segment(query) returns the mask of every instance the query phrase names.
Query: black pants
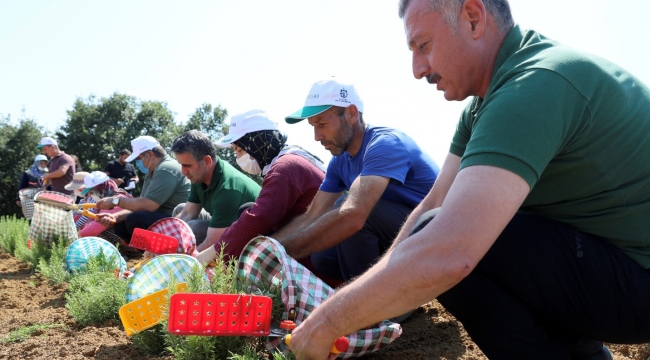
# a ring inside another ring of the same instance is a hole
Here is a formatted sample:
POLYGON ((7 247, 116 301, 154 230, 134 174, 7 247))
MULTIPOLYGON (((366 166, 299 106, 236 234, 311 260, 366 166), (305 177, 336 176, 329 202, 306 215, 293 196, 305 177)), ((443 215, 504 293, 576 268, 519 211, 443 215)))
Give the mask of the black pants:
MULTIPOLYGON (((369 215, 363 228, 350 237, 331 248, 312 254, 311 259, 314 268, 321 274, 336 280, 347 281, 363 273, 375 263, 378 259, 392 244, 405 220, 413 209, 405 205, 380 198, 369 215)), ((346 199, 346 194, 336 201, 334 208, 340 207, 346 199)))
MULTIPOLYGON (((650 273, 614 246, 592 235, 578 231, 562 223, 534 216, 517 213, 473 272, 453 288, 438 297, 439 302, 461 322, 475 342, 490 359, 577 359, 584 355, 576 355, 571 344, 589 339, 618 343, 650 343, 650 273)), ((412 232, 418 232, 434 217, 438 208, 421 215, 412 232)))
POLYGON ((114 231, 120 238, 128 243, 130 243, 135 228, 148 229, 152 224, 161 219, 170 217, 170 215, 155 212, 143 211, 137 211, 129 214, 123 222, 117 223, 114 226, 114 231))

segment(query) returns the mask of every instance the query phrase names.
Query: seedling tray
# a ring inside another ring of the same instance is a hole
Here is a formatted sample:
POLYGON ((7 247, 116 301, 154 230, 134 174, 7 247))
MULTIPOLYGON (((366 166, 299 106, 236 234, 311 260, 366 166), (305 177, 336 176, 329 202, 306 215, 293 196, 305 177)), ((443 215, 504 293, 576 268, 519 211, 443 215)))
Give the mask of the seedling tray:
MULTIPOLYGON (((127 335, 130 336, 150 328, 158 324, 166 319, 166 315, 162 312, 168 293, 168 289, 163 289, 122 306, 119 310, 119 315, 127 335)), ((189 289, 186 283, 181 283, 176 286, 177 292, 185 292, 189 289)))
POLYGON ((267 336, 270 332, 272 301, 270 297, 254 295, 219 294, 180 293, 172 295, 170 302, 170 306, 168 326, 168 331, 175 335, 226 336, 267 336))
POLYGON ((158 255, 165 254, 171 254, 178 253, 179 242, 176 238, 166 235, 147 230, 136 228, 133 233, 129 246, 138 249, 151 252, 158 255))

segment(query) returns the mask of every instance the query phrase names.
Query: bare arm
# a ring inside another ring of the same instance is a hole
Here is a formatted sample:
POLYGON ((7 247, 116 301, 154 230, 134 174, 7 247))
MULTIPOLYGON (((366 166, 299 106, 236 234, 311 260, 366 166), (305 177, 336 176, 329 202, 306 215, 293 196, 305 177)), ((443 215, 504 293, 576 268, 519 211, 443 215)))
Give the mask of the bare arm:
MULTIPOLYGON (((128 210, 132 212, 139 211, 146 211, 153 212, 157 210, 160 206, 159 204, 149 199, 140 197, 136 198, 132 198, 120 197, 119 204, 118 206, 124 209, 128 210)), ((101 209, 113 209, 115 206, 112 201, 113 201, 113 197, 109 197, 101 199, 97 202, 97 207, 101 209)))
POLYGON ((306 212, 296 217, 280 229, 272 234, 272 237, 278 241, 287 237, 303 229, 304 227, 313 222, 321 216, 332 209, 336 201, 341 195, 343 193, 332 193, 324 192, 319 190, 316 194, 310 206, 306 212))
POLYGON ((202 209, 202 205, 199 203, 185 202, 185 206, 181 212, 176 217, 184 221, 185 222, 196 219, 200 213, 202 209))
POLYGON ((430 191, 420 204, 414 209, 405 222, 391 247, 391 250, 407 237, 416 222, 423 213, 429 210, 436 208, 441 207, 446 196, 457 175, 460 165, 461 158, 453 154, 448 153, 435 183, 430 191))
POLYGON ((69 166, 65 165, 61 165, 57 170, 50 173, 44 175, 43 178, 44 180, 48 179, 57 178, 64 176, 69 168, 69 166))
POLYGON ((290 256, 297 258, 302 258, 315 252, 327 249, 339 243, 361 229, 373 208, 383 193, 389 182, 389 178, 378 176, 359 176, 352 184, 347 198, 339 208, 330 210, 298 232, 277 240, 284 246, 290 256))
POLYGON ((439 214, 421 231, 405 239, 366 273, 328 299, 311 314, 292 334, 291 349, 298 359, 327 359, 330 346, 336 338, 377 322, 403 313, 433 299, 459 282, 473 270, 520 207, 530 190, 526 181, 510 171, 490 166, 471 166, 459 172, 448 193, 439 214))

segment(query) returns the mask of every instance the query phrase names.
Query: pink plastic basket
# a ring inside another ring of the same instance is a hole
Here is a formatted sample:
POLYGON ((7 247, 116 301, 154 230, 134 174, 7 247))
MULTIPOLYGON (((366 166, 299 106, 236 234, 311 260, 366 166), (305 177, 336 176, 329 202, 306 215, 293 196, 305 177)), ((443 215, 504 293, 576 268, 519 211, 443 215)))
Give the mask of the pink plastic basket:
POLYGON ((157 255, 168 254, 174 254, 179 252, 178 250, 179 244, 176 238, 162 234, 142 229, 135 228, 129 246, 138 249, 148 251, 157 255))
POLYGON ((169 312, 168 331, 175 335, 231 336, 267 336, 270 332, 270 327, 272 304, 271 298, 266 296, 229 294, 214 294, 178 293, 171 296, 169 312))

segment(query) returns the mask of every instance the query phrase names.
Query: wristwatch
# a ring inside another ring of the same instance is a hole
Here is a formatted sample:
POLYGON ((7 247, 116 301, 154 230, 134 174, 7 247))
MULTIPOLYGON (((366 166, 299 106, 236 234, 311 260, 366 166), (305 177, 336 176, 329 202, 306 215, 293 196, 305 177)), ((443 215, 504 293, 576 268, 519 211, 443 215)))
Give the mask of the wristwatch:
POLYGON ((112 200, 113 205, 118 206, 119 204, 119 199, 121 198, 117 197, 114 197, 112 200))

